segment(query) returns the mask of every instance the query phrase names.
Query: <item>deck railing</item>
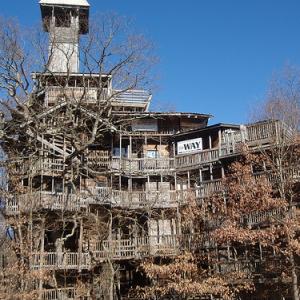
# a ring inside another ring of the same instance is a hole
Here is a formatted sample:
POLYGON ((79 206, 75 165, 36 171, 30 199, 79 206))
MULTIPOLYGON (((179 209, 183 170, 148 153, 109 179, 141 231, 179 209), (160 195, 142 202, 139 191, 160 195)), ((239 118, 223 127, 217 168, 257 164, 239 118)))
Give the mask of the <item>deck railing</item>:
POLYGON ((134 158, 130 159, 128 158, 112 157, 112 169, 127 173, 148 173, 152 174, 161 173, 167 173, 171 172, 175 170, 174 162, 174 158, 134 158))
POLYGON ((204 150, 200 152, 190 154, 186 155, 180 155, 176 156, 175 163, 177 169, 193 167, 195 168, 199 167, 199 165, 206 163, 217 161, 219 158, 219 150, 217 149, 212 149, 208 150, 204 150))
POLYGON ((109 151, 96 150, 94 151, 89 151, 87 158, 87 160, 88 164, 93 165, 95 165, 108 168, 110 165, 111 160, 109 151))
POLYGON ((274 141, 274 140, 277 136, 279 122, 274 121, 270 121, 268 122, 264 122, 252 124, 246 126, 247 130, 247 141, 249 142, 253 142, 253 141, 257 142, 266 140, 267 141, 274 141))
POLYGON ((25 212, 34 211, 41 209, 57 210, 78 211, 82 208, 87 206, 83 199, 78 195, 74 194, 60 193, 55 193, 44 191, 36 191, 36 192, 18 195, 13 198, 6 200, 5 206, 5 210, 6 214, 17 214, 21 212, 25 212))
POLYGON ((222 181, 222 179, 219 179, 215 180, 204 182, 201 183, 200 186, 195 189, 196 198, 199 199, 211 196, 212 195, 219 192, 223 192, 224 191, 224 187, 222 181))
POLYGON ((251 213, 242 217, 240 221, 248 226, 251 226, 259 224, 267 221, 272 218, 278 219, 282 219, 286 214, 287 213, 285 209, 281 208, 275 208, 267 211, 255 212, 253 212, 251 213))
POLYGON ((130 208, 153 207, 168 207, 176 205, 181 201, 180 196, 178 192, 174 190, 154 191, 134 191, 116 190, 111 188, 105 187, 100 188, 90 189, 87 193, 91 195, 87 201, 91 204, 109 204, 113 206, 117 206, 130 208))
POLYGON ((40 292, 42 300, 73 300, 77 299, 76 297, 75 288, 59 288, 57 289, 48 289, 43 290, 40 292))
POLYGON ((282 141, 285 137, 288 141, 291 137, 291 132, 282 122, 276 121, 268 121, 251 124, 244 127, 246 128, 239 130, 223 132, 220 143, 218 148, 204 150, 193 153, 176 155, 175 162, 176 169, 197 168, 202 164, 210 163, 218 160, 219 158, 237 153, 241 151, 241 145, 245 143, 251 147, 257 147, 271 144, 275 142, 282 141))
POLYGON ((101 91, 101 95, 99 95, 100 88, 88 87, 57 87, 53 86, 51 87, 47 87, 46 100, 48 104, 56 103, 60 100, 64 100, 66 98, 77 101, 81 101, 87 103, 95 103, 98 99, 104 100, 106 99, 108 94, 108 90, 104 87, 101 91))
POLYGON ((91 258, 89 253, 65 252, 48 252, 42 253, 36 252, 38 253, 32 253, 30 264, 33 269, 39 268, 50 269, 89 269, 91 265, 91 258))
POLYGON ((42 209, 54 210, 77 211, 88 208, 89 205, 103 205, 107 204, 113 206, 133 209, 147 207, 156 208, 167 207, 175 207, 185 200, 184 198, 187 192, 184 193, 177 191, 170 190, 166 191, 153 191, 149 192, 141 191, 124 191, 114 190, 105 186, 104 188, 91 189, 74 194, 62 193, 55 193, 44 191, 38 191, 31 193, 19 195, 12 198, 6 199, 5 206, 5 211, 7 215, 14 215, 20 213, 25 213, 31 211, 36 211, 42 209))
POLYGON ((175 255, 185 244, 182 243, 182 236, 176 235, 163 235, 159 236, 148 236, 129 239, 111 240, 104 240, 95 244, 94 248, 89 251, 84 253, 74 252, 43 252, 45 253, 37 252, 31 254, 30 265, 32 269, 37 269, 41 268, 46 269, 90 269, 93 265, 108 259, 115 260, 139 259, 151 255, 159 256, 164 255, 175 255))
POLYGON ((24 161, 23 164, 23 168, 25 172, 34 173, 60 173, 64 170, 65 166, 63 159, 58 159, 42 158, 32 162, 30 161, 24 161))
MULTIPOLYGON (((71 194, 59 192, 38 191, 26 194, 19 195, 15 197, 7 198, 5 204, 5 210, 6 214, 11 215, 17 214, 21 212, 27 212, 31 210, 45 209, 54 210, 79 211, 88 208, 90 204, 99 205, 109 205, 119 207, 132 209, 141 208, 153 208, 174 207, 185 204, 191 199, 196 199, 200 200, 208 197, 216 193, 227 193, 221 179, 202 182, 198 187, 182 190, 159 190, 139 191, 117 190, 107 187, 92 188, 87 190, 83 190, 75 194, 71 194)), ((296 167, 287 169, 283 169, 282 180, 276 172, 270 171, 265 171, 253 174, 256 181, 260 181, 265 180, 275 187, 282 181, 290 184, 294 181, 300 180, 300 170, 296 167)))
POLYGON ((143 103, 144 105, 148 103, 151 97, 151 95, 148 91, 142 90, 131 90, 125 91, 123 92, 119 90, 115 90, 114 92, 115 96, 114 95, 114 100, 119 102, 139 104, 139 103, 143 103))
POLYGON ((293 135, 291 130, 282 122, 274 120, 269 120, 271 121, 267 121, 250 124, 245 126, 243 130, 227 132, 223 132, 221 143, 221 155, 224 156, 239 152, 241 150, 240 145, 245 144, 251 147, 260 147, 266 145, 270 145, 274 143, 288 143, 292 139, 293 135))

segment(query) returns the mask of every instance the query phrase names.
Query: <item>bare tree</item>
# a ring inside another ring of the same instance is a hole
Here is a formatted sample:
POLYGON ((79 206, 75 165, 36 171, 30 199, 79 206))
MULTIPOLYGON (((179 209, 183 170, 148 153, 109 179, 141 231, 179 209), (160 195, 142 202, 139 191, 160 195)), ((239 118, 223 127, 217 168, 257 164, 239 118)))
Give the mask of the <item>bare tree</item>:
MULTIPOLYGON (((262 150, 261 152, 266 160, 269 170, 275 174, 273 182, 274 189, 278 191, 280 198, 285 200, 289 207, 290 217, 292 218, 289 222, 296 223, 293 225, 284 225, 285 231, 287 235, 286 238, 292 243, 296 243, 299 227, 298 229, 297 216, 292 212, 299 203, 299 193, 296 182, 297 175, 297 171, 299 167, 299 142, 300 98, 300 72, 298 68, 294 66, 286 66, 283 70, 274 75, 269 86, 265 101, 257 107, 255 119, 260 120, 265 119, 280 120, 283 125, 277 128, 277 137, 276 142, 271 148, 262 150), (290 230, 286 229, 290 226, 290 230)), ((291 267, 292 277, 293 299, 299 300, 299 293, 297 273, 297 269, 294 256, 297 253, 291 247, 286 254, 291 267)))
MULTIPOLYGON (((91 270, 104 261, 108 267, 92 272, 91 278, 83 280, 83 275, 78 275, 76 293, 80 296, 89 295, 95 298, 94 291, 88 283, 104 284, 103 273, 107 278, 109 284, 108 299, 113 299, 117 269, 113 262, 111 247, 115 248, 112 239, 112 224, 116 222, 125 223, 134 220, 130 214, 117 209, 103 209, 99 214, 99 208, 91 210, 84 206, 83 201, 105 202, 105 195, 95 195, 94 182, 104 180, 109 174, 106 151, 91 151, 99 145, 106 147, 105 141, 115 135, 126 132, 132 117, 118 117, 113 112, 123 108, 121 103, 125 94, 150 85, 149 75, 155 59, 152 45, 143 35, 135 33, 127 19, 113 14, 99 15, 91 24, 89 34, 81 39, 81 43, 77 45, 79 32, 86 32, 85 24, 81 24, 82 28, 69 26, 64 23, 54 24, 52 20, 44 19, 44 27, 49 36, 44 33, 25 29, 12 20, 0 18, 0 94, 2 111, 1 128, 1 146, 6 158, 1 162, 4 172, 6 184, 1 188, 1 199, 5 199, 8 222, 15 240, 3 243, 3 253, 10 252, 15 265, 12 269, 12 261, 1 270, 1 298, 28 299, 36 299, 42 296, 35 291, 47 283, 52 286, 57 287, 54 271, 45 272, 43 265, 49 263, 49 256, 43 255, 47 251, 56 251, 55 264, 64 265, 68 253, 63 249, 70 239, 78 238, 78 269, 83 264, 91 270), (59 191, 46 196, 42 191, 51 190, 51 185, 58 185, 59 191), (56 242, 47 243, 49 250, 45 249, 45 238, 55 234, 56 242), (16 268, 22 271, 22 276, 15 280, 16 268), (62 38, 68 39, 68 46, 63 46, 62 38), (69 34, 62 37, 64 30, 69 34)), ((70 11, 60 19, 56 18, 55 22, 69 22, 70 11)), ((145 93, 145 110, 150 95, 145 93)))

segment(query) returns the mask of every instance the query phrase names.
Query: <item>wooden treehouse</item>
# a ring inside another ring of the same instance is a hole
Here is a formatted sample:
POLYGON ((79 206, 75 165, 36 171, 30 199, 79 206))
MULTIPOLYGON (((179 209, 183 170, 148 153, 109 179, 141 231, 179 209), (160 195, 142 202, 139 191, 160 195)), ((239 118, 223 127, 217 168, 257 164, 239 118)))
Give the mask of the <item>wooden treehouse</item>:
MULTIPOLYGON (((42 280, 35 286, 41 300, 73 299, 107 299, 106 286, 98 288, 97 281, 113 264, 116 274, 112 276, 115 300, 120 293, 125 298, 128 287, 140 284, 141 279, 135 270, 143 259, 173 257, 185 251, 206 252, 216 248, 216 243, 205 232, 187 231, 182 227, 180 211, 194 201, 200 206, 214 194, 220 194, 227 198, 224 183, 229 164, 242 154, 245 147, 252 153, 264 151, 290 137, 290 130, 280 122, 272 120, 245 125, 223 124, 208 125, 210 115, 197 113, 169 112, 150 112, 149 107, 152 95, 148 91, 135 89, 115 89, 112 75, 80 72, 79 53, 79 36, 88 34, 89 5, 86 0, 40 0, 44 30, 49 33, 51 54, 48 72, 32 74, 36 87, 31 105, 36 111, 35 117, 21 124, 25 142, 22 157, 11 158, 8 170, 8 190, 12 191, 5 200, 4 213, 7 220, 14 220, 21 216, 31 217, 31 251, 26 255, 29 269, 50 271, 55 280, 46 281, 42 280), (79 295, 74 278, 78 279, 96 293, 92 298, 89 288, 85 293, 79 295), (93 125, 100 120, 101 135, 91 137, 93 125), (75 135, 71 136, 72 128, 76 129, 75 135)), ((219 260, 210 271, 221 272, 228 269, 258 272, 264 258, 260 253, 255 260, 245 256, 239 261, 232 250, 222 245, 219 260)), ((238 221, 249 227, 261 226, 264 221, 272 217, 283 217, 287 212, 281 209, 274 209, 269 211, 246 214, 238 221)), ((277 182, 277 174, 263 165, 261 170, 252 172, 255 179, 266 178, 271 185, 277 182)), ((287 172, 297 183, 300 175, 299 170, 296 166, 287 172)), ((208 226, 218 226, 207 221, 208 226)))

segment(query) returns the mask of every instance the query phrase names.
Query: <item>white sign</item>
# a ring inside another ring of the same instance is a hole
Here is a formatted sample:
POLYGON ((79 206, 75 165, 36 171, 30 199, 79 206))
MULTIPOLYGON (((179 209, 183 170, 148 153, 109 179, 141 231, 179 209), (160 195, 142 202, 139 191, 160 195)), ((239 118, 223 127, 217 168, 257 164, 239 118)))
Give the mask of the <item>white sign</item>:
POLYGON ((177 143, 177 153, 179 154, 188 153, 201 150, 203 149, 202 138, 196 138, 198 139, 194 139, 183 141, 181 141, 177 143))

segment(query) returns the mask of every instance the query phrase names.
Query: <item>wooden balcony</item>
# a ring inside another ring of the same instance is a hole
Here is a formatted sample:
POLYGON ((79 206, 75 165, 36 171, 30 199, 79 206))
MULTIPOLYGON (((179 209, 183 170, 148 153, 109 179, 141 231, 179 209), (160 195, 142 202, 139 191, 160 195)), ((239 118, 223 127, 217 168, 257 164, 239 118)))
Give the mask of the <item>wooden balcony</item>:
POLYGON ((74 252, 49 252, 39 253, 41 252, 32 253, 30 261, 30 265, 32 269, 54 269, 77 270, 91 269, 92 267, 109 259, 114 261, 135 259, 139 259, 150 256, 161 256, 170 255, 170 256, 178 254, 180 250, 181 240, 182 237, 178 235, 166 235, 162 236, 149 236, 130 239, 110 240, 106 240, 96 243, 95 247, 88 252, 84 253, 74 252))
POLYGON ((60 288, 56 289, 45 289, 40 292, 41 291, 36 291, 41 295, 41 299, 44 300, 88 300, 92 299, 88 296, 84 297, 79 297, 76 295, 76 291, 75 288, 60 288))
POLYGON ((292 133, 290 129, 283 123, 279 121, 270 120, 251 124, 245 126, 245 130, 235 131, 228 133, 223 133, 221 143, 221 156, 225 156, 234 154, 240 152, 241 148, 241 144, 247 144, 250 148, 254 148, 267 147, 275 143, 288 143, 292 138, 292 133))
POLYGON ((111 101, 112 106, 133 107, 139 107, 147 109, 151 98, 151 94, 147 91, 143 90, 130 90, 126 91, 116 90, 112 91, 106 88, 101 89, 96 87, 58 87, 52 86, 46 88, 46 96, 45 100, 47 105, 51 104, 50 105, 66 99, 79 102, 86 104, 94 104, 100 101, 104 101, 108 100, 111 101))
POLYGON ((66 269, 64 270, 73 269, 80 269, 78 270, 89 269, 91 266, 91 257, 89 253, 66 252, 62 253, 52 252, 47 252, 43 253, 33 253, 31 257, 30 264, 31 268, 34 269, 42 268, 45 269, 66 269))
POLYGON ((283 219, 287 214, 287 213, 286 209, 280 208, 275 208, 267 211, 255 212, 254 212, 244 216, 241 218, 240 222, 250 227, 261 224, 267 221, 272 219, 277 220, 283 219))
POLYGON ((65 167, 65 165, 63 159, 44 159, 38 162, 37 162, 36 166, 33 166, 33 171, 36 171, 36 173, 42 173, 47 174, 60 173, 64 171, 65 167))
POLYGON ((46 96, 45 100, 47 105, 55 104, 56 103, 63 100, 70 99, 70 100, 85 103, 96 103, 96 101, 100 98, 102 100, 106 99, 108 94, 108 90, 107 89, 103 89, 101 93, 101 98, 98 91, 101 91, 97 88, 85 87, 60 87, 50 86, 52 87, 47 87, 46 92, 46 96))
MULTIPOLYGON (((25 213, 31 210, 35 211, 41 209, 55 210, 78 211, 82 209, 87 209, 89 205, 109 205, 113 207, 120 207, 126 209, 153 208, 166 208, 177 207, 186 204, 191 199, 202 200, 216 193, 226 193, 221 179, 214 180, 202 182, 198 187, 184 190, 163 190, 139 191, 117 190, 107 187, 100 187, 81 191, 77 194, 55 193, 44 191, 39 191, 28 194, 19 195, 13 198, 6 199, 5 211, 7 215, 14 215, 23 212, 25 213)), ((258 181, 265 179, 276 188, 276 185, 281 181, 280 177, 273 172, 269 171, 254 174, 254 178, 258 181)), ((287 179, 289 183, 300 181, 300 168, 293 167, 283 171, 283 181, 287 175, 287 179)))
POLYGON ((104 168, 109 168, 111 164, 110 154, 109 151, 97 150, 93 150, 95 151, 89 151, 88 155, 87 156, 87 161, 89 166, 96 166, 104 168))
POLYGON ((142 90, 132 90, 124 91, 116 90, 115 89, 113 98, 112 103, 113 106, 130 107, 137 107, 142 108, 147 111, 152 96, 148 91, 142 90))
POLYGON ((111 167, 113 171, 117 171, 121 173, 134 174, 145 174, 143 175, 152 174, 169 174, 175 172, 174 159, 172 158, 134 158, 130 159, 126 158, 114 157, 112 159, 112 163, 111 167))
POLYGON ((66 165, 65 164, 63 160, 64 159, 56 159, 42 158, 35 161, 24 161, 19 163, 18 169, 20 173, 20 174, 29 175, 29 174, 34 175, 39 174, 50 175, 61 175, 61 174, 64 170, 66 165))
POLYGON ((13 198, 6 200, 5 211, 6 215, 13 215, 21 213, 27 213, 31 211, 35 211, 43 209, 53 210, 57 210, 78 211, 83 208, 87 208, 87 204, 79 195, 73 194, 55 193, 43 191, 37 191, 35 192, 26 194, 18 195, 13 198))
POLYGON ((213 162, 218 161, 219 157, 219 149, 212 149, 210 150, 205 150, 198 152, 186 155, 180 155, 176 156, 175 161, 176 169, 182 170, 187 169, 194 168, 198 168, 200 165, 213 162))
POLYGON ((132 191, 116 190, 106 187, 94 189, 89 191, 87 197, 86 202, 90 204, 107 204, 115 207, 119 207, 132 209, 145 208, 167 208, 176 207, 183 204, 187 202, 188 198, 195 197, 195 191, 190 189, 188 190, 165 190, 159 191, 155 190, 147 191, 132 191))
POLYGON ((216 180, 209 181, 205 182, 202 182, 199 187, 195 189, 195 194, 197 200, 201 199, 206 198, 216 193, 224 192, 224 187, 222 181, 222 179, 218 179, 216 180))
POLYGON ((171 190, 165 191, 153 191, 149 192, 141 191, 124 191, 114 190, 105 186, 104 188, 91 189, 88 191, 82 191, 77 194, 55 193, 44 191, 38 191, 31 193, 16 196, 13 198, 6 199, 5 208, 5 213, 8 215, 13 215, 21 213, 26 213, 43 209, 50 210, 75 211, 79 211, 83 209, 87 209, 89 205, 109 205, 113 207, 120 207, 129 209, 148 208, 165 208, 176 207, 185 201, 185 200, 189 195, 189 191, 175 191, 171 190))
POLYGON ((201 165, 203 165, 217 161, 222 158, 240 153, 242 144, 247 144, 249 148, 256 149, 260 147, 267 147, 286 138, 287 142, 291 137, 291 133, 285 125, 278 121, 267 121, 252 124, 245 126, 245 130, 239 130, 227 132, 223 132, 218 148, 209 149, 183 155, 176 155, 175 160, 175 164, 176 170, 181 171, 188 169, 197 169, 201 165))

